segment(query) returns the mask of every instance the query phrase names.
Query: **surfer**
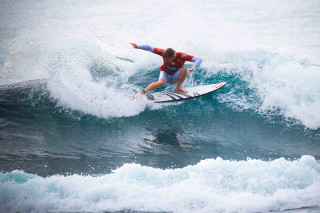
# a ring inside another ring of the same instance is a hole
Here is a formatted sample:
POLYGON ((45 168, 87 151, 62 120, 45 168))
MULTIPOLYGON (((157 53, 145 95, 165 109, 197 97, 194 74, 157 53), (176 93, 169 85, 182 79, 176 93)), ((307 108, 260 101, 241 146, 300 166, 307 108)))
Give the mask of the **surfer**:
POLYGON ((181 87, 182 83, 183 83, 187 76, 187 71, 191 72, 202 63, 202 59, 180 52, 175 52, 172 48, 162 49, 158 48, 154 48, 148 45, 138 45, 134 43, 130 43, 133 48, 145 50, 154 53, 163 57, 163 64, 160 68, 159 80, 150 84, 144 89, 137 94, 140 95, 144 94, 159 87, 163 86, 167 83, 176 84, 175 92, 187 94, 189 92, 181 87), (189 69, 183 66, 186 61, 194 62, 194 65, 189 69))

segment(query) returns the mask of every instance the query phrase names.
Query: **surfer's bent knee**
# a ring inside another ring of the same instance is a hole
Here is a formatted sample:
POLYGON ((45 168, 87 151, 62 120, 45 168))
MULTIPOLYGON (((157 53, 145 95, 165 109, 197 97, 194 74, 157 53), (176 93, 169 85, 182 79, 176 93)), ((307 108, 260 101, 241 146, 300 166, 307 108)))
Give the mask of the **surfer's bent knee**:
POLYGON ((165 81, 161 79, 161 80, 158 81, 161 86, 163 86, 167 83, 165 81))
POLYGON ((184 73, 183 74, 187 72, 189 70, 185 67, 181 67, 183 68, 180 68, 180 73, 184 73))

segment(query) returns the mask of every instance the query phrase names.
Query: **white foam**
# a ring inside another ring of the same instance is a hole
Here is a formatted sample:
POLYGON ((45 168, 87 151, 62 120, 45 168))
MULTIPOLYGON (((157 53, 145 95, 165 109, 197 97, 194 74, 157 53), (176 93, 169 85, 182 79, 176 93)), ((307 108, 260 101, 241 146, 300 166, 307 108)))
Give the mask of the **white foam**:
POLYGON ((68 109, 77 110, 84 113, 106 118, 110 117, 133 116, 144 110, 146 102, 132 100, 132 96, 137 88, 127 83, 128 75, 135 70, 131 62, 123 61, 110 54, 90 40, 86 39, 79 39, 83 42, 79 48, 79 42, 73 39, 65 42, 63 50, 59 55, 50 68, 50 78, 48 82, 48 87, 51 95, 58 103, 61 106, 68 109), (111 73, 95 79, 90 70, 95 63, 98 69, 103 69, 102 73, 109 72, 111 73))
POLYGON ((276 211, 306 207, 320 206, 320 166, 312 156, 303 156, 300 160, 289 161, 282 158, 268 162, 260 160, 234 161, 224 160, 220 158, 203 160, 196 165, 178 169, 159 169, 133 164, 126 164, 109 174, 96 177, 75 175, 65 176, 56 175, 44 178, 17 170, 10 173, 0 173, 0 212, 22 212, 31 211, 35 212, 70 211, 119 211, 123 210, 144 211, 193 212, 211 212, 215 211, 222 212, 261 212, 276 211))
MULTIPOLYGON (((320 67, 307 61, 289 56, 285 56, 272 53, 261 53, 261 51, 253 51, 255 52, 245 53, 247 58, 246 61, 242 61, 242 56, 235 54, 236 61, 232 65, 228 64, 224 66, 231 68, 226 73, 239 75, 241 80, 246 81, 249 88, 252 89, 253 93, 244 93, 238 92, 244 89, 238 86, 231 89, 230 93, 219 97, 221 101, 229 103, 230 106, 236 109, 253 109, 262 114, 277 114, 279 113, 288 119, 294 119, 308 128, 316 129, 320 127, 320 113, 318 109, 320 109, 320 67)), ((230 60, 227 55, 220 60, 230 60)))

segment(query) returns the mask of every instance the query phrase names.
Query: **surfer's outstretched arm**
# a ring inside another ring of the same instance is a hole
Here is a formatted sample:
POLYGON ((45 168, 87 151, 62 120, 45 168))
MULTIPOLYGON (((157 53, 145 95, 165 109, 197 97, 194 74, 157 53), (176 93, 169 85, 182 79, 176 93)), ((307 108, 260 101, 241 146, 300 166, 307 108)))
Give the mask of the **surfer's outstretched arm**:
POLYGON ((140 49, 154 53, 152 52, 154 52, 154 48, 148 45, 138 45, 138 49, 140 49))
POLYGON ((134 48, 139 49, 140 49, 154 53, 158 55, 163 56, 164 49, 156 48, 153 47, 149 45, 138 45, 134 43, 130 43, 134 48))

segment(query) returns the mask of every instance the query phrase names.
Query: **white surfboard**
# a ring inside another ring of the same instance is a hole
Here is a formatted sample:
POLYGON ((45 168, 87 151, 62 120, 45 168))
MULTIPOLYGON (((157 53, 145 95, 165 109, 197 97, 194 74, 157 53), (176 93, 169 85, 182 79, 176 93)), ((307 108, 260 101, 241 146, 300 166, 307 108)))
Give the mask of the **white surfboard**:
POLYGON ((171 92, 172 91, 165 91, 153 93, 147 93, 146 95, 147 99, 152 101, 155 103, 160 103, 171 102, 182 101, 199 97, 204 95, 209 94, 219 89, 224 86, 227 82, 221 82, 221 83, 206 85, 194 87, 185 88, 188 92, 187 94, 171 92))

